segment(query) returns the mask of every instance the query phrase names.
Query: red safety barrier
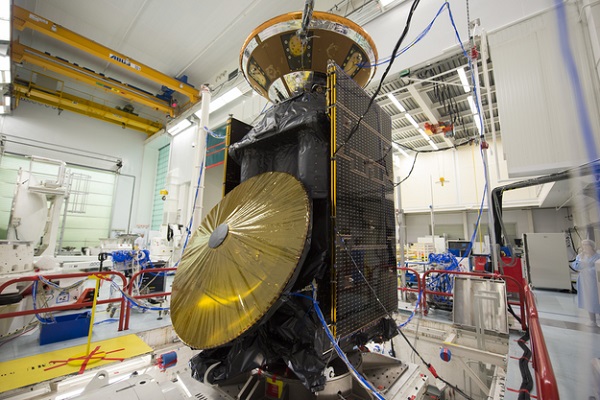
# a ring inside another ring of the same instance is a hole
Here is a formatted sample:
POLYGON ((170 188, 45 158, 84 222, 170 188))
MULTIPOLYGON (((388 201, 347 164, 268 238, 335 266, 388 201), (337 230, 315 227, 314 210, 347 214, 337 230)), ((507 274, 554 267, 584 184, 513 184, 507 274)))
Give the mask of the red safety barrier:
MULTIPOLYGON (((423 288, 422 287, 422 281, 419 272, 412 268, 406 267, 397 267, 397 270, 401 271, 410 272, 414 274, 417 278, 417 289, 405 287, 399 287, 398 290, 408 292, 415 292, 417 293, 422 292, 423 288)), ((424 302, 423 299, 419 305, 419 307, 423 312, 423 304, 424 302)))
MULTIPOLYGON (((104 278, 107 276, 116 276, 121 279, 123 288, 127 285, 127 279, 123 274, 117 271, 106 271, 102 272, 78 272, 66 274, 38 275, 26 276, 12 279, 0 284, 0 294, 8 287, 21 282, 30 282, 39 281, 40 276, 47 280, 55 280, 81 277, 98 276, 104 278)), ((66 305, 41 308, 0 314, 0 319, 5 318, 10 318, 47 312, 54 312, 59 311, 74 310, 92 306, 94 302, 84 302, 80 303, 74 303, 66 305)), ((116 298, 98 300, 96 304, 107 304, 117 302, 121 302, 121 310, 119 316, 119 331, 123 331, 124 315, 123 311, 125 303, 124 297, 116 298)))
POLYGON ((516 282, 519 290, 519 303, 521 319, 521 325, 523 330, 527 330, 526 318, 524 318, 526 309, 524 300, 525 294, 522 284, 517 281, 514 277, 505 275, 494 274, 451 270, 452 271, 442 270, 428 270, 423 274, 422 278, 423 294, 424 298, 423 303, 425 306, 425 311, 427 310, 426 306, 427 302, 426 299, 428 294, 433 295, 452 297, 453 293, 437 292, 428 290, 426 284, 428 276, 434 273, 441 274, 445 274, 463 276, 472 276, 482 278, 490 278, 501 279, 508 281, 516 282))
POLYGON ((533 355, 533 367, 535 371, 536 381, 536 386, 538 394, 538 399, 544 399, 559 400, 559 394, 556 380, 539 321, 537 308, 533 294, 528 284, 524 289, 527 305, 527 313, 530 337, 531 347, 533 355))
MULTIPOLYGON (((174 266, 169 268, 154 268, 144 269, 132 275, 127 285, 127 292, 128 296, 134 300, 167 296, 171 295, 171 292, 165 292, 148 294, 140 295, 133 296, 132 293, 135 280, 142 275, 148 273, 156 273, 174 271, 178 270, 174 266)), ((124 330, 128 330, 131 312, 131 307, 127 303, 124 308, 125 310, 125 321, 124 330)), ((125 304, 125 298, 124 301, 125 304)))
POLYGON ((452 293, 439 292, 427 290, 426 282, 427 276, 434 273, 502 279, 506 281, 513 281, 513 287, 518 286, 519 298, 519 304, 521 312, 521 324, 523 331, 529 327, 530 337, 533 356, 533 365, 536 377, 536 386, 538 394, 538 399, 555 400, 559 399, 558 387, 539 321, 538 313, 532 291, 528 285, 518 282, 518 280, 511 276, 495 274, 485 274, 470 272, 457 271, 429 270, 422 275, 423 296, 429 294, 443 296, 452 296, 452 293))

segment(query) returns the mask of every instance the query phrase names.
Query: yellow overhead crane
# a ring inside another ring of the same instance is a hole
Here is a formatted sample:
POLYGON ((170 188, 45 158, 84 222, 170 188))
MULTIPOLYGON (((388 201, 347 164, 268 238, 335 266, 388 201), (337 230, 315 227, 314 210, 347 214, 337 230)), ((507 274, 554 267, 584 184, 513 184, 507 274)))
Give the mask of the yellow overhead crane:
POLYGON ((190 85, 173 78, 138 62, 122 54, 71 31, 41 16, 15 5, 13 8, 13 25, 16 29, 21 30, 28 28, 49 36, 53 38, 127 70, 137 75, 169 88, 188 97, 191 103, 197 103, 200 99, 200 92, 190 85))
POLYGON ((172 107, 166 102, 157 98, 151 94, 117 81, 111 79, 96 73, 92 71, 70 63, 61 59, 26 46, 14 40, 11 46, 12 60, 18 63, 24 62, 39 66, 45 69, 76 80, 125 98, 133 102, 147 106, 155 110, 161 111, 173 116, 174 114, 172 107))
POLYGON ((164 127, 158 122, 149 120, 135 115, 60 91, 53 91, 36 85, 30 82, 20 82, 16 81, 13 86, 14 88, 14 93, 17 104, 22 98, 26 98, 36 102, 56 107, 62 110, 66 110, 86 115, 101 120, 119 125, 124 128, 128 128, 140 131, 145 133, 149 136, 157 132, 164 127))

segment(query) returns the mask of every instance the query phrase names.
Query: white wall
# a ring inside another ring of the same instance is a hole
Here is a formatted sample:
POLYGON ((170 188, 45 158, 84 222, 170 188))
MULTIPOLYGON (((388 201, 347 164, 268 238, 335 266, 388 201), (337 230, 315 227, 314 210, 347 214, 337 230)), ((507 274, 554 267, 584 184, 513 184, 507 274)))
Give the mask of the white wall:
POLYGON ((556 12, 552 10, 493 34, 489 38, 496 81, 498 108, 509 171, 512 177, 542 173, 546 174, 582 164, 591 159, 588 151, 600 148, 600 123, 597 99, 597 77, 587 53, 591 53, 585 38, 589 34, 580 21, 578 8, 574 3, 565 8, 568 20, 570 42, 583 92, 584 102, 582 109, 589 114, 595 138, 591 138, 592 147, 586 144, 579 120, 575 98, 564 55, 561 51, 556 12))
POLYGON ((135 176, 135 182, 133 205, 134 209, 130 217, 130 196, 131 188, 127 186, 133 179, 122 177, 118 186, 123 190, 117 197, 118 201, 115 205, 112 223, 113 228, 126 229, 128 225, 135 226, 139 221, 143 221, 143 216, 137 213, 137 205, 140 199, 139 194, 143 160, 143 145, 147 136, 142 133, 66 111, 59 113, 55 108, 22 101, 11 115, 1 117, 0 130, 9 140, 6 147, 6 151, 29 155, 39 155, 85 166, 115 170, 114 159, 122 159, 123 163, 122 174, 135 176), (40 147, 23 146, 11 143, 12 139, 33 144, 40 147))
MULTIPOLYGON (((483 164, 479 148, 475 145, 467 145, 454 150, 449 150, 441 152, 419 154, 414 168, 410 176, 400 187, 403 208, 406 213, 428 212, 432 201, 432 191, 434 209, 438 211, 464 210, 478 210, 481 204, 485 184, 483 164), (444 177, 446 181, 443 187, 439 181, 440 177, 444 177)), ((542 199, 539 186, 530 188, 521 189, 507 192, 504 197, 504 207, 540 206, 542 199)), ((495 166, 493 154, 493 143, 490 143, 489 155, 491 188, 515 181, 508 179, 506 162, 499 156, 499 166, 495 166)), ((412 166, 415 154, 411 152, 409 158, 403 156, 394 158, 398 161, 395 166, 396 181, 406 178, 412 166)), ((502 154, 502 141, 498 140, 498 153, 502 154)))
MULTIPOLYGON (((564 208, 558 211, 553 208, 547 209, 537 209, 520 209, 504 210, 503 215, 503 220, 505 224, 515 224, 517 233, 517 237, 521 237, 523 233, 558 233, 563 232, 573 227, 573 220, 568 218, 571 210, 564 208)), ((407 243, 415 243, 417 238, 430 235, 429 227, 431 222, 430 214, 409 214, 405 216, 405 231, 407 243)), ((448 224, 460 225, 464 225, 464 219, 461 212, 445 212, 443 213, 435 213, 436 235, 442 236, 444 232, 440 230, 438 225, 450 225, 448 224)), ((475 211, 467 211, 466 228, 468 235, 460 238, 467 241, 472 236, 478 213, 475 211)), ((483 241, 484 237, 489 234, 487 231, 479 231, 475 240, 477 242, 483 241)), ((481 219, 481 224, 487 224, 487 213, 483 212, 481 219)))

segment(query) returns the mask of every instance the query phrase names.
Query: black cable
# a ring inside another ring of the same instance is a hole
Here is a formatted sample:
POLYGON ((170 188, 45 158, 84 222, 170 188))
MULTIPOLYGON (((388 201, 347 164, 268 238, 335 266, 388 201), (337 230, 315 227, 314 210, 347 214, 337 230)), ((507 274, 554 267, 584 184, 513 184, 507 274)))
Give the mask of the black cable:
POLYGON ((416 153, 433 153, 445 151, 460 148, 458 147, 464 146, 471 143, 475 141, 475 139, 473 138, 467 138, 466 140, 460 143, 453 146, 443 148, 436 150, 417 150, 411 147, 410 147, 398 142, 392 142, 394 143, 400 147, 406 150, 413 151, 416 153))
POLYGON ((414 169, 419 153, 418 151, 417 153, 415 153, 414 159, 410 170, 407 176, 398 182, 393 184, 394 187, 396 187, 400 185, 408 179, 411 175, 414 169))
POLYGON ((370 109, 376 98, 381 90, 383 83, 389 72, 396 58, 396 55, 409 30, 412 18, 415 11, 421 0, 414 0, 411 6, 404 29, 393 50, 389 63, 380 80, 376 91, 373 93, 365 111, 359 118, 356 124, 342 145, 336 149, 333 155, 334 157, 351 139, 358 130, 362 121, 370 109))
MULTIPOLYGON (((426 362, 422 356, 412 344, 398 326, 394 324, 396 330, 404 339, 408 344, 412 350, 420 359, 432 375, 463 396, 466 400, 475 400, 469 396, 459 388, 440 377, 435 369, 431 364, 426 362)), ((395 322, 393 317, 383 304, 377 295, 377 293, 364 275, 346 244, 345 240, 336 229, 338 228, 334 228, 336 234, 339 238, 347 254, 355 268, 361 277, 373 294, 376 300, 390 319, 395 322)))
POLYGON ((522 324, 522 321, 520 317, 516 315, 515 311, 513 309, 511 304, 510 303, 506 303, 508 304, 508 310, 513 317, 517 320, 519 324, 522 324))
POLYGON ((519 361, 519 366, 522 378, 522 382, 519 391, 518 400, 530 400, 530 392, 533 388, 534 384, 533 378, 531 372, 529 368, 529 364, 532 353, 526 343, 530 338, 528 329, 525 333, 518 341, 519 346, 523 349, 523 354, 519 361))
MULTIPOLYGON (((415 156, 410 170, 407 176, 398 182, 394 183, 392 187, 396 187, 400 185, 408 179, 411 175, 414 169, 418 155, 421 153, 429 153, 449 150, 450 149, 455 149, 459 147, 467 144, 473 141, 475 139, 470 139, 465 142, 454 146, 442 149, 436 150, 427 150, 415 151, 415 156)), ((411 150, 413 149, 411 149, 394 142, 395 143, 401 146, 411 150)))

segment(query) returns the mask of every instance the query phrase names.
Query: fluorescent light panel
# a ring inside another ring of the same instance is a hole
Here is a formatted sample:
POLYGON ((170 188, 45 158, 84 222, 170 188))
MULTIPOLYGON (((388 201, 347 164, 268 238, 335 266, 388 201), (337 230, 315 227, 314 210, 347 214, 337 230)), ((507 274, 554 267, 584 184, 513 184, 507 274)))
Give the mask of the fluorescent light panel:
POLYGON ((419 125, 413 117, 408 113, 407 114, 406 112, 405 117, 415 128, 419 129, 419 125))
POLYGON ((418 129, 418 130, 421 135, 431 146, 434 150, 438 150, 439 149, 437 145, 433 141, 429 135, 422 129, 418 129))
POLYGON ((457 73, 458 73, 460 79, 463 86, 464 92, 467 93, 471 91, 471 90, 466 74, 465 69, 462 67, 457 69, 457 73))
POLYGON ((391 101, 400 111, 405 113, 406 111, 406 109, 404 107, 396 97, 392 93, 388 93, 387 96, 391 101))
POLYGON ((480 116, 479 114, 474 114, 473 116, 475 123, 476 126, 478 130, 479 134, 481 134, 482 130, 482 128, 480 116))
POLYGON ((385 7, 394 2, 396 0, 379 0, 380 3, 382 7, 385 7))
POLYGON ((11 19, 11 1, 9 0, 0 0, 0 19, 8 21, 12 20, 11 19))
POLYGON ((173 136, 181 132, 193 124, 187 119, 182 119, 181 121, 172 127, 167 129, 167 132, 173 136))
POLYGON ((406 157, 409 157, 408 153, 404 150, 401 146, 394 142, 392 142, 392 146, 400 153, 406 157))
POLYGON ((471 112, 474 114, 478 114, 478 111, 476 106, 474 100, 473 96, 468 96, 467 100, 471 109, 471 112))
POLYGON ((243 95, 240 89, 235 87, 224 94, 213 101, 211 101, 209 111, 211 113, 221 108, 227 104, 231 102, 237 98, 243 95))

